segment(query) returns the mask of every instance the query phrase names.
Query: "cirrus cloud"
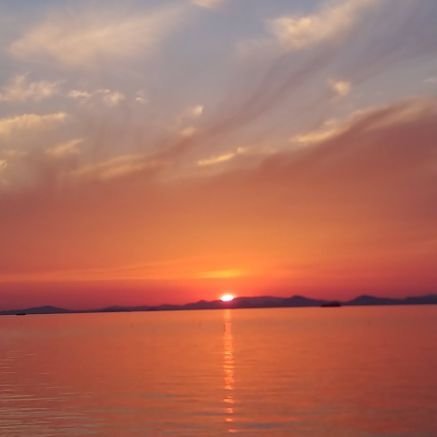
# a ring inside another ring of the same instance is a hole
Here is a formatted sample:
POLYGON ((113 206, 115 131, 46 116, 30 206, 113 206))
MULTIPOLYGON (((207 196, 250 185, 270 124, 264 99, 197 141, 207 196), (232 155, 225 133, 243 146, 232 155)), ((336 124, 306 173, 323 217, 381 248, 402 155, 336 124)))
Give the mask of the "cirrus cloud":
POLYGON ((49 18, 26 33, 10 45, 9 50, 12 55, 20 59, 43 59, 52 60, 65 66, 79 68, 103 61, 110 61, 128 59, 137 55, 145 56, 151 54, 159 43, 172 31, 180 20, 184 7, 177 7, 167 7, 138 15, 121 17, 114 14, 108 17, 95 13, 58 14, 49 18))

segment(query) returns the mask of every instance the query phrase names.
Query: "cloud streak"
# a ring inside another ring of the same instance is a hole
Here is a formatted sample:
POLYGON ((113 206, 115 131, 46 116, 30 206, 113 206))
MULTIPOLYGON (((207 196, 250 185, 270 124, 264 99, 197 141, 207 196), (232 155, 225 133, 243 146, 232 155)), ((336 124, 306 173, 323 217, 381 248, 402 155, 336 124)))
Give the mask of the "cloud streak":
POLYGON ((121 61, 138 56, 146 57, 151 55, 159 44, 171 33, 181 18, 182 7, 166 7, 149 12, 130 16, 118 16, 97 12, 85 11, 72 14, 62 13, 51 16, 44 22, 27 32, 23 36, 12 43, 9 50, 14 57, 25 60, 39 59, 53 61, 67 67, 82 68, 95 65, 103 61, 108 62, 121 61))

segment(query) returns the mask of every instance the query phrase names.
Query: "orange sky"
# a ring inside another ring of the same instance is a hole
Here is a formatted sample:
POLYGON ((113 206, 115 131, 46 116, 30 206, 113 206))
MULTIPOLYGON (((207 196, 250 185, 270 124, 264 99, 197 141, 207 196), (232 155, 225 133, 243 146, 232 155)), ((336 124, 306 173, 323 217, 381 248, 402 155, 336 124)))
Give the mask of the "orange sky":
MULTIPOLYGON (((349 1, 328 6, 321 1, 317 9, 305 13, 329 21, 324 33, 304 33, 298 41, 277 22, 275 29, 256 50, 237 59, 227 54, 213 85, 188 79, 181 74, 138 83, 135 92, 129 86, 136 81, 143 48, 136 47, 124 70, 119 62, 120 53, 105 53, 97 41, 94 48, 64 58, 55 45, 46 54, 32 35, 45 35, 49 21, 21 29, 24 36, 11 45, 7 61, 16 78, 5 77, 0 93, 0 254, 0 308, 50 304, 78 308, 109 305, 176 303, 215 298, 227 289, 243 295, 264 294, 289 295, 297 293, 315 297, 348 298, 364 292, 385 295, 411 295, 437 291, 437 102, 431 78, 425 76, 414 91, 405 86, 395 67, 417 56, 406 47, 401 56, 387 41, 396 41, 398 29, 393 22, 390 35, 380 35, 394 57, 346 38, 352 30, 370 37, 361 20, 379 1, 349 1), (45 61, 37 79, 25 71, 38 56, 45 61), (347 29, 334 20, 340 12, 351 21, 347 29), (172 81, 174 96, 163 90, 167 79, 172 81), (234 83, 216 85, 230 74, 234 83), (44 79, 48 65, 52 67, 51 78, 44 79), (354 46, 363 53, 349 57, 354 46), (90 66, 101 53, 102 64, 90 66), (389 81, 400 84, 392 89, 389 81)), ((67 45, 73 44, 75 31, 92 39, 85 29, 76 29, 58 9, 58 20, 66 26, 57 30, 67 45)), ((422 61, 413 72, 418 78, 431 64, 429 42, 420 34, 422 61)), ((172 49, 156 47, 156 71, 175 65, 164 55, 172 49)), ((255 49, 246 36, 240 35, 235 46, 255 49)), ((157 11, 146 16, 152 20, 175 19, 157 11)), ((198 63, 195 49, 186 60, 187 70, 198 63)), ((220 12, 210 6, 206 11, 209 22, 220 12)), ((242 13, 223 2, 227 14, 242 13)), ((187 30, 186 43, 198 47, 187 30)), ((92 11, 78 10, 77 14, 92 17, 92 11)), ((427 6, 422 6, 420 17, 425 20, 427 6)), ((218 53, 212 61, 221 62, 218 53)))

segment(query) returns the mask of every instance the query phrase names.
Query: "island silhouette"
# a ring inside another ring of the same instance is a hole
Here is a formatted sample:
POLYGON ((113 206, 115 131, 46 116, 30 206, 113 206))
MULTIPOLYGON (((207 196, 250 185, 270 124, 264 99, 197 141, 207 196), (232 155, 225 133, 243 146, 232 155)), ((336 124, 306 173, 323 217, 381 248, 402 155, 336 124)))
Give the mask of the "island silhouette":
POLYGON ((25 308, 6 310, 1 310, 0 315, 20 315, 43 314, 99 313, 122 312, 170 311, 193 310, 234 309, 273 308, 293 308, 316 307, 333 308, 347 306, 402 305, 422 305, 437 304, 437 294, 430 294, 419 296, 413 296, 402 298, 391 298, 368 295, 362 295, 346 301, 315 299, 299 295, 295 295, 288 297, 262 296, 246 297, 235 297, 231 302, 224 302, 218 299, 210 301, 202 300, 195 302, 180 305, 174 304, 165 304, 153 306, 148 305, 138 306, 112 306, 100 308, 81 310, 68 309, 49 305, 36 307, 25 308))

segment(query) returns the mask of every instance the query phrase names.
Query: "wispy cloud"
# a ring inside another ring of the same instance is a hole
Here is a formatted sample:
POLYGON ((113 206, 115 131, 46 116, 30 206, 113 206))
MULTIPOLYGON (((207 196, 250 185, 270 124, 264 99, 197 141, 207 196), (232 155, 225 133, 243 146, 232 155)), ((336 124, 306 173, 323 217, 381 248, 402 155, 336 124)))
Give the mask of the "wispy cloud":
POLYGON ((24 114, 12 117, 0 118, 0 139, 8 139, 18 134, 22 134, 24 133, 29 134, 40 131, 50 129, 64 122, 67 118, 67 114, 63 112, 55 112, 57 113, 52 113, 40 115, 36 114, 24 114))
POLYGON ((150 169, 159 166, 159 163, 148 160, 142 155, 138 154, 130 154, 128 155, 122 155, 94 164, 86 165, 75 170, 71 174, 72 179, 80 182, 94 180, 107 181, 128 176, 142 171, 146 169, 150 169))
POLYGON ((59 82, 45 81, 30 81, 27 73, 22 75, 18 75, 13 78, 5 85, 0 90, 0 102, 16 102, 35 101, 37 102, 51 97, 59 93, 59 82))
POLYGON ((352 88, 352 84, 348 81, 342 80, 332 80, 328 82, 331 88, 338 96, 343 97, 347 96, 350 92, 352 88))
POLYGON ((98 101, 109 107, 113 107, 117 106, 122 102, 126 100, 125 94, 117 90, 107 89, 99 89, 94 91, 80 90, 75 89, 71 90, 67 93, 67 97, 71 99, 76 100, 82 103, 85 103, 93 101, 94 102, 98 101))
POLYGON ((212 9, 217 7, 224 3, 224 0, 192 0, 193 4, 200 7, 212 9))
POLYGON ((292 137, 289 141, 293 144, 304 146, 311 146, 318 145, 332 141, 342 136, 346 136, 348 131, 353 130, 361 130, 360 135, 365 132, 391 128, 418 122, 422 119, 431 116, 437 116, 437 109, 436 102, 432 99, 424 99, 409 100, 404 102, 400 102, 396 105, 391 105, 384 107, 372 107, 365 109, 361 109, 353 112, 343 119, 329 119, 316 128, 292 137))
POLYGON ((67 97, 77 100, 82 100, 82 101, 90 99, 94 94, 95 93, 83 90, 72 89, 74 90, 70 90, 67 94, 67 97))
POLYGON ((80 144, 84 142, 82 138, 76 138, 65 142, 59 143, 51 147, 47 148, 45 152, 47 156, 58 159, 70 156, 79 155, 80 153, 80 144))
MULTIPOLYGON (((107 269, 107 274, 89 272, 89 278, 133 277, 130 273, 116 271, 117 265, 149 265, 157 259, 168 260, 183 257, 213 258, 211 263, 196 262, 197 273, 233 270, 262 271, 263 264, 254 266, 247 256, 231 257, 243 248, 248 255, 262 254, 271 263, 281 257, 293 266, 293 276, 287 276, 287 283, 312 284, 318 289, 335 288, 340 284, 355 291, 363 286, 362 273, 370 272, 395 289, 405 289, 405 278, 410 277, 412 290, 419 285, 435 286, 435 224, 437 212, 433 202, 436 193, 435 140, 437 133, 436 101, 407 101, 362 113, 353 120, 337 123, 340 128, 333 142, 331 137, 313 147, 272 155, 254 168, 235 168, 231 172, 162 183, 143 170, 147 164, 139 155, 124 155, 82 169, 74 190, 65 190, 58 195, 46 195, 51 185, 35 187, 34 196, 0 197, 0 211, 8 211, 8 215, 0 214, 3 243, 9 251, 0 251, 3 278, 10 274, 67 271, 84 271, 93 267, 107 269), (320 270, 338 269, 339 264, 344 271, 327 282, 320 270), (44 226, 34 221, 36 217, 44 217, 44 226), (302 271, 305 265, 314 266, 305 275, 302 271), (322 254, 320 247, 332 248, 322 254), (42 250, 47 256, 39 257, 42 250)), ((187 268, 171 266, 158 278, 176 278, 187 273, 187 268)), ((149 272, 139 267, 134 277, 147 277, 149 272)), ((64 163, 54 160, 61 169, 64 163)))
MULTIPOLYGON (((262 283, 252 275, 285 277, 280 288, 312 284, 318 290, 368 286, 359 276, 366 268, 371 278, 410 276, 415 289, 428 281, 435 290, 437 253, 435 230, 437 107, 435 98, 408 100, 409 95, 433 94, 435 83, 435 0, 277 0, 172 0, 96 1, 45 1, 9 2, 2 37, 0 99, 0 301, 6 306, 5 292, 12 295, 17 288, 1 286, 4 278, 75 282, 84 279, 114 284, 113 280, 156 280, 156 299, 162 301, 164 281, 178 281, 191 301, 193 288, 200 287, 199 296, 231 280, 236 291, 244 281, 249 292, 262 283), (232 47, 241 42, 245 57, 232 56, 232 47), (321 271, 336 271, 336 279, 322 277, 321 271)), ((44 293, 30 284, 19 296, 40 300, 44 293)), ((94 293, 78 285, 87 295, 109 300, 107 293, 94 293)), ((119 301, 124 286, 114 287, 113 301, 119 301)), ((150 287, 141 282, 141 293, 150 287)), ((406 284, 399 278, 398 289, 406 284)))
POLYGON ((270 21, 269 26, 270 30, 284 48, 288 50, 298 50, 313 46, 323 42, 333 40, 340 37, 352 27, 359 18, 361 13, 368 8, 376 4, 380 0, 346 0, 341 2, 329 3, 313 14, 300 16, 294 15, 279 17, 270 21))
POLYGON ((85 11, 73 14, 63 14, 53 15, 12 43, 10 47, 10 53, 19 59, 44 59, 53 60, 66 66, 79 68, 105 61, 117 61, 131 58, 138 55, 144 57, 150 55, 164 38, 170 34, 180 20, 184 7, 178 6, 163 8, 146 13, 127 16, 108 15, 99 11, 85 11))
POLYGON ((431 76, 433 77, 429 77, 424 80, 425 83, 430 84, 437 84, 437 76, 431 76))
POLYGON ((200 105, 196 105, 191 108, 190 109, 191 115, 194 117, 200 117, 204 112, 204 106, 199 104, 200 105))
POLYGON ((242 147, 240 147, 233 151, 229 152, 203 159, 197 161, 197 165, 201 167, 211 166, 224 163, 229 161, 235 158, 239 155, 241 155, 245 153, 246 149, 242 147))
POLYGON ((303 146, 307 146, 317 144, 329 140, 334 137, 344 132, 349 126, 349 124, 341 123, 337 120, 332 119, 325 122, 321 126, 316 129, 299 134, 290 139, 290 142, 296 144, 303 146))

